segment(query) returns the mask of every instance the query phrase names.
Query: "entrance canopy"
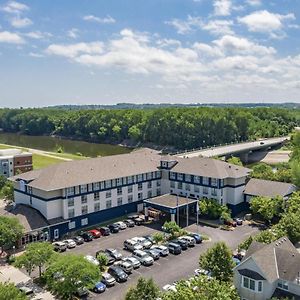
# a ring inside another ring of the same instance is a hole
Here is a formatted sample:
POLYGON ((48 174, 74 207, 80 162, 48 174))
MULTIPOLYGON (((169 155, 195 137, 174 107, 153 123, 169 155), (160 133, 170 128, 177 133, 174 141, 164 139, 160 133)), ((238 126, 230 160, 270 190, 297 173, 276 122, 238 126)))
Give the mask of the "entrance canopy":
POLYGON ((144 203, 148 206, 152 206, 161 210, 166 211, 166 210, 172 213, 178 208, 189 206, 191 204, 196 204, 198 200, 180 196, 168 194, 144 200, 144 203))

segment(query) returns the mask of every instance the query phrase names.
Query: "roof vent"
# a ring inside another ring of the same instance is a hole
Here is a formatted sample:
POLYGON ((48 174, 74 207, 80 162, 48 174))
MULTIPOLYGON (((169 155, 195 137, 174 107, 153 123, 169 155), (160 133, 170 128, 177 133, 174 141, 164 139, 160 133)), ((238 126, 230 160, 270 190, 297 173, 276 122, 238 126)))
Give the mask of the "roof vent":
POLYGON ((231 168, 231 165, 229 165, 229 168, 231 168))

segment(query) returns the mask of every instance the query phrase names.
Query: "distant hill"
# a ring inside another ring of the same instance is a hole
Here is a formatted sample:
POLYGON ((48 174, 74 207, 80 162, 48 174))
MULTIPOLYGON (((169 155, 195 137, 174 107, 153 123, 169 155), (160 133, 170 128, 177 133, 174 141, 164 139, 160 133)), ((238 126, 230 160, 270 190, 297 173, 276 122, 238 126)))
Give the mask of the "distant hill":
POLYGON ((63 105, 49 106, 45 108, 55 109, 78 110, 86 110, 109 109, 150 109, 172 107, 242 107, 246 108, 267 107, 296 109, 300 109, 300 103, 290 103, 285 103, 198 103, 182 104, 162 103, 154 104, 146 103, 142 104, 126 103, 120 103, 112 105, 98 105, 94 104, 86 105, 63 105))

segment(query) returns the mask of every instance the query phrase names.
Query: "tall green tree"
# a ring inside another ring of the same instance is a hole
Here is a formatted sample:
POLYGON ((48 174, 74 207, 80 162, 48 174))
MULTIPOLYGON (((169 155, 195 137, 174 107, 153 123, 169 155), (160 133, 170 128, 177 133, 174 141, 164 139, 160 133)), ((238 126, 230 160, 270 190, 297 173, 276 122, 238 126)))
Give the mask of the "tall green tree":
POLYGON ((6 181, 6 182, 2 189, 2 193, 5 197, 6 199, 10 200, 14 200, 14 187, 12 182, 8 181, 6 181))
POLYGON ((154 282, 152 278, 148 279, 146 279, 142 277, 141 276, 138 280, 137 284, 135 287, 131 287, 126 294, 125 299, 126 300, 154 300, 158 299, 160 295, 160 291, 159 288, 154 282))
POLYGON ((13 246, 22 236, 24 232, 24 229, 17 218, 12 217, 0 216, 0 240, 1 254, 6 246, 6 248, 8 248, 13 246))
POLYGON ((55 253, 51 244, 47 242, 36 242, 38 243, 33 243, 28 245, 24 254, 21 255, 16 258, 15 265, 16 267, 23 268, 27 269, 27 270, 29 274, 37 267, 39 268, 39 276, 43 275, 42 274, 42 268, 48 263, 55 253))
POLYGON ((102 279, 101 278, 99 267, 88 261, 81 255, 69 254, 56 256, 44 273, 44 277, 45 277, 48 288, 56 294, 63 299, 71 299, 76 291, 85 287, 90 288, 97 282, 102 279))
POLYGON ((0 300, 26 300, 28 299, 26 295, 19 290, 14 284, 10 283, 4 283, 0 282, 0 300))
POLYGON ((233 273, 234 263, 232 259, 232 252, 227 245, 223 242, 219 242, 205 252, 204 254, 200 255, 199 262, 199 267, 211 272, 212 276, 221 281, 230 281, 232 277, 233 273))
POLYGON ((96 258, 97 258, 97 259, 99 262, 99 267, 101 272, 103 272, 108 264, 109 260, 106 254, 104 253, 99 253, 96 258))
POLYGON ((239 166, 243 166, 243 164, 240 159, 241 158, 236 157, 232 157, 227 160, 228 163, 233 164, 239 166))

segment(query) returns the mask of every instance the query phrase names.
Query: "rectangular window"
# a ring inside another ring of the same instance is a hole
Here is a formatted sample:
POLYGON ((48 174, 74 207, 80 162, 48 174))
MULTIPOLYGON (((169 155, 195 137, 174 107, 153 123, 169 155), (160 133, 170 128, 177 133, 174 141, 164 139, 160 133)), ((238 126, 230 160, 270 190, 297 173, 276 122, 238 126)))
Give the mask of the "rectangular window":
POLYGON ((255 291, 255 281, 251 279, 250 280, 250 289, 254 291, 255 291))
POLYGON ((151 180, 152 178, 152 173, 150 172, 146 174, 146 178, 147 180, 151 180))
POLYGON ((142 193, 138 193, 138 200, 142 200, 143 198, 143 194, 142 193))
POLYGON ((96 201, 100 199, 100 195, 99 192, 95 192, 94 195, 94 200, 96 201))
POLYGON ((87 185, 86 184, 84 185, 80 185, 80 192, 82 193, 86 193, 88 189, 87 185))
POLYGON ((74 198, 68 198, 68 207, 70 207, 74 206, 74 198))
POLYGON ((132 193, 133 189, 133 187, 132 186, 128 186, 128 193, 132 193))
POLYGON ((100 186, 101 190, 105 189, 105 183, 103 180, 101 183, 100 181, 100 186))
POLYGON ((170 179, 176 179, 176 173, 174 172, 170 172, 170 179))
POLYGON ((122 187, 118 187, 117 190, 117 195, 122 195, 122 187))
POLYGON ((83 218, 85 219, 81 219, 81 226, 85 226, 88 225, 88 218, 83 218))
POLYGON ((243 277, 243 287, 248 288, 249 288, 249 278, 245 277, 243 277))
POLYGON ((137 181, 140 182, 138 181, 143 181, 143 174, 139 174, 138 176, 137 174, 137 181))
POLYGON ((278 284, 278 287, 284 290, 289 290, 288 283, 285 281, 279 280, 277 286, 278 284))
POLYGON ((75 209, 73 208, 71 209, 69 209, 68 212, 68 218, 73 218, 75 215, 75 209))
POLYGON ((132 195, 128 195, 128 203, 132 203, 133 201, 133 196, 132 195))
POLYGON ((216 188, 212 188, 211 190, 211 194, 214 196, 217 196, 217 189, 216 188))
POLYGON ((127 183, 130 184, 134 182, 134 176, 128 176, 127 179, 127 183))
POLYGON ((155 174, 155 178, 161 178, 161 171, 156 171, 155 174))
POLYGON ((73 222, 69 222, 68 226, 70 230, 75 228, 76 226, 76 224, 74 220, 73 222))
POLYGON ((185 189, 188 191, 190 191, 190 184, 185 184, 185 189))
POLYGON ((112 207, 112 201, 111 200, 107 200, 106 203, 106 207, 107 209, 112 207))
POLYGON ((194 187, 194 191, 195 193, 199 193, 200 191, 199 187, 195 185, 194 187))
POLYGON ((262 292, 262 281, 258 281, 258 292, 262 292))
POLYGON ((256 281, 247 277, 244 277, 243 275, 243 280, 242 285, 243 287, 251 290, 256 291, 256 281))
POLYGON ((116 187, 116 180, 114 178, 112 181, 111 179, 112 185, 112 187, 116 187))
POLYGON ((161 186, 161 181, 159 180, 156 181, 156 186, 159 187, 161 186))
POLYGON ((82 215, 89 213, 88 212, 88 207, 89 206, 85 205, 81 207, 81 211, 82 215))
POLYGON ((81 202, 82 204, 86 204, 87 202, 87 195, 82 195, 81 198, 81 202))
POLYGON ((183 179, 183 174, 182 173, 178 173, 177 175, 177 179, 182 181, 183 179))
POLYGON ((203 194, 206 194, 207 196, 208 192, 208 188, 207 187, 203 187, 203 194))
POLYGON ((200 176, 194 176, 194 183, 200 184, 200 176))
POLYGON ((106 194, 106 198, 110 198, 111 196, 111 191, 107 191, 106 194))
POLYGON ((182 183, 180 182, 177 183, 177 188, 180 189, 182 189, 182 183))
POLYGON ((157 196, 160 196, 161 194, 161 190, 159 189, 157 189, 157 196))
POLYGON ((100 184, 101 183, 97 182, 93 184, 93 189, 95 190, 99 190, 100 188, 100 184))
POLYGON ((191 175, 187 174, 185 174, 185 181, 190 182, 191 182, 191 175))
POLYGON ((98 202, 94 204, 94 210, 95 212, 100 211, 100 203, 98 202))
POLYGON ((117 205, 120 206, 122 205, 122 197, 118 197, 120 198, 117 198, 117 205))
POLYGON ((211 178, 211 185, 213 186, 217 186, 218 184, 218 180, 215 178, 211 178))
POLYGON ((209 183, 209 178, 208 177, 204 177, 202 178, 202 182, 204 185, 208 185, 209 183))
POLYGON ((106 180, 105 183, 105 188, 111 188, 111 180, 106 180))
POLYGON ((66 194, 67 196, 74 195, 74 187, 68 187, 66 190, 66 194))
POLYGON ((59 237, 59 229, 55 229, 54 232, 54 239, 58 239, 59 237))
POLYGON ((117 186, 123 185, 122 184, 122 178, 117 178, 116 181, 117 186))
POLYGON ((152 182, 150 180, 147 184, 147 186, 148 188, 152 188, 152 182))
POLYGON ((175 188, 175 182, 173 181, 170 182, 170 187, 173 188, 175 188))
POLYGON ((143 188, 143 184, 142 183, 138 183, 138 190, 142 190, 143 188))
POLYGON ((221 179, 220 182, 220 187, 223 187, 224 185, 224 179, 221 179))
POLYGON ((148 198, 151 198, 152 196, 152 191, 148 191, 148 198))

